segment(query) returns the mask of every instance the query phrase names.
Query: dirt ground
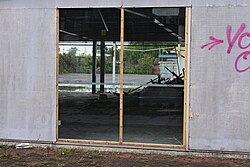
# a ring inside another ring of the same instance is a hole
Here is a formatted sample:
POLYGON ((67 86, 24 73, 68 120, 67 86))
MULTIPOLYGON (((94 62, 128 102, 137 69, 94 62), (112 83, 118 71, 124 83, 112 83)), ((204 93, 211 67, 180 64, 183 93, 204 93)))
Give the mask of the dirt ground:
POLYGON ((2 144, 0 147, 0 167, 10 167, 29 166, 34 167, 41 166, 45 167, 60 166, 73 166, 75 167, 80 166, 113 167, 128 167, 132 166, 139 167, 151 167, 149 166, 158 167, 164 166, 183 167, 181 166, 190 167, 196 166, 207 167, 220 167, 227 166, 233 167, 240 166, 245 167, 250 166, 250 159, 235 159, 208 157, 198 157, 191 155, 183 155, 171 154, 167 155, 157 154, 145 154, 110 152, 94 150, 90 151, 85 149, 65 148, 40 147, 36 147, 25 149, 24 148, 18 149, 13 146, 9 146, 2 144))

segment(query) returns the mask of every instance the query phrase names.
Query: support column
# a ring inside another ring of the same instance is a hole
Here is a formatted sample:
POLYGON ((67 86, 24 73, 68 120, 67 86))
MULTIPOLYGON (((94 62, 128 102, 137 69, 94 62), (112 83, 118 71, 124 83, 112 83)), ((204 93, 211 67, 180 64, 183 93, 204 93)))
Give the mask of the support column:
POLYGON ((96 92, 96 54, 97 46, 96 48, 97 42, 95 41, 93 41, 93 49, 92 64, 92 94, 95 94, 96 92))
POLYGON ((105 42, 103 41, 101 41, 101 57, 100 62, 101 60, 100 73, 100 93, 104 93, 104 88, 105 72, 105 42))

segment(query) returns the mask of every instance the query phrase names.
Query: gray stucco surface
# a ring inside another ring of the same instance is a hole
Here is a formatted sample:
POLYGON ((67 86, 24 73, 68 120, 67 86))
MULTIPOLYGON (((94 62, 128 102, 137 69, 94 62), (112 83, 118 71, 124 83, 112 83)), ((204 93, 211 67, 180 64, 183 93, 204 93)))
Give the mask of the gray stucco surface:
POLYGON ((219 0, 221 1, 215 0, 191 0, 192 6, 197 6, 195 7, 199 6, 208 7, 214 6, 212 7, 219 6, 226 6, 230 7, 237 6, 250 6, 250 4, 249 0, 219 0))
POLYGON ((125 7, 153 7, 151 6, 158 7, 164 7, 183 6, 190 6, 191 4, 191 0, 180 0, 176 1, 170 0, 153 0, 155 1, 149 0, 143 0, 145 1, 137 0, 91 0, 87 1, 77 0, 70 0, 72 1, 66 0, 56 0, 56 6, 60 8, 66 7, 67 8, 72 8, 77 7, 75 8, 84 7, 119 7, 123 5, 125 7))
POLYGON ((124 0, 123 3, 124 7, 153 7, 151 6, 156 7, 182 7, 191 6, 191 0, 142 0, 144 1, 138 0, 124 0))
POLYGON ((23 8, 27 9, 28 8, 54 8, 55 10, 55 0, 40 0, 42 1, 34 0, 0 0, 0 9, 13 8, 11 9, 23 8))
MULTIPOLYGON (((250 110, 249 106, 250 102, 250 71, 241 72, 237 72, 235 66, 237 57, 243 52, 250 49, 240 49, 238 45, 239 38, 236 38, 235 35, 242 23, 246 23, 246 28, 242 33, 250 31, 250 18, 245 16, 250 9, 249 7, 193 7, 192 12, 192 25, 191 48, 191 52, 190 105, 190 110, 193 116, 190 121, 190 148, 193 149, 231 151, 250 151, 250 125, 249 121, 250 115, 250 110), (201 45, 208 43, 213 41, 208 38, 212 36, 224 42, 209 50, 210 45, 202 49, 201 45), (229 46, 228 41, 233 40, 234 36, 236 40, 230 53, 227 52, 229 46), (232 26, 232 32, 226 30, 228 26, 232 26), (231 33, 231 39, 226 36, 231 33)), ((245 69, 250 65, 249 60, 240 59, 236 66, 241 69, 245 69)), ((249 37, 244 37, 242 45, 245 46, 249 44, 249 37)))
POLYGON ((60 8, 80 8, 97 7, 103 8, 106 7, 121 7, 122 1, 123 0, 90 0, 86 1, 80 0, 56 0, 56 6, 60 8))
POLYGON ((55 141, 56 131, 56 46, 56 10, 54 9, 0 9, 0 74, 0 113, 1 117, 0 122, 0 138, 9 139, 38 140, 43 141, 55 141))

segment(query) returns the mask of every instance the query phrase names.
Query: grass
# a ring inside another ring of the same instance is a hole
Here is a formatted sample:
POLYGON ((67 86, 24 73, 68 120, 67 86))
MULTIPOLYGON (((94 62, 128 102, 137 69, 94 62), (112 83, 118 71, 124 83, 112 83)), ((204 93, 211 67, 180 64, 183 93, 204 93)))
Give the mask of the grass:
POLYGON ((0 148, 5 148, 9 146, 6 144, 0 144, 0 148))
POLYGON ((46 164, 46 167, 50 167, 50 165, 48 164, 46 164))
POLYGON ((64 154, 73 152, 77 152, 80 150, 73 148, 58 148, 57 150, 60 154, 64 154))
POLYGON ((8 154, 6 153, 0 153, 0 158, 8 157, 8 154))
POLYGON ((93 150, 90 152, 94 155, 99 155, 100 153, 100 151, 98 150, 93 150))
POLYGON ((140 162, 143 167, 148 167, 149 165, 148 166, 148 161, 146 160, 141 159, 141 161, 140 162))
POLYGON ((187 158, 191 159, 195 159, 194 158, 192 155, 188 155, 187 158))
POLYGON ((79 161, 77 162, 80 163, 81 163, 85 161, 85 158, 84 157, 80 157, 79 161))
POLYGON ((168 155, 172 158, 175 158, 179 156, 180 155, 175 154, 172 154, 168 155))
POLYGON ((113 157, 114 156, 119 155, 121 154, 118 152, 112 152, 113 157))
POLYGON ((96 161, 92 161, 91 164, 92 166, 96 166, 97 164, 97 162, 96 161))

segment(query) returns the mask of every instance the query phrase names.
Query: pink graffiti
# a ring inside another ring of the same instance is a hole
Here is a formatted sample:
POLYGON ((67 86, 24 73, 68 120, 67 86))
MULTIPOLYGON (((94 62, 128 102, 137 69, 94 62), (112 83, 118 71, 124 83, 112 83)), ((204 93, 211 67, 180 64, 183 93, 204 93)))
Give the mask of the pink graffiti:
POLYGON ((247 60, 247 58, 250 54, 250 51, 246 51, 242 53, 237 57, 237 58, 235 62, 235 70, 238 72, 244 72, 250 69, 250 66, 247 67, 243 69, 239 69, 239 60, 243 58, 245 60, 247 60))
POLYGON ((216 37, 211 36, 208 38, 213 41, 202 46, 201 47, 202 49, 210 45, 212 45, 209 47, 209 51, 210 50, 217 45, 222 43, 225 41, 214 38, 216 37))
MULTIPOLYGON (((238 45, 237 45, 239 49, 244 50, 250 48, 250 43, 244 46, 242 44, 244 39, 246 38, 250 38, 250 32, 244 32, 246 28, 246 24, 244 23, 242 23, 233 37, 232 36, 232 26, 230 25, 227 26, 226 31, 228 48, 227 49, 227 54, 230 54, 232 50, 236 43, 236 41, 238 45), (238 43, 237 41, 238 39, 238 43)), ((239 64, 241 60, 245 60, 245 62, 250 54, 250 51, 244 51, 236 58, 234 66, 235 70, 240 73, 245 72, 248 70, 250 70, 250 64, 248 67, 242 68, 244 69, 239 68, 239 64)), ((208 49, 210 50, 217 45, 224 43, 224 41, 222 40, 220 40, 212 36, 210 36, 209 39, 213 41, 211 42, 201 46, 201 49, 203 49, 208 46, 210 46, 208 49)))
POLYGON ((247 33, 243 33, 239 38, 238 45, 241 49, 246 49, 250 47, 250 43, 246 46, 242 46, 242 41, 244 37, 250 37, 250 33, 249 32, 245 32, 247 33))
POLYGON ((232 40, 231 38, 232 28, 232 26, 228 25, 227 28, 227 34, 228 48, 227 53, 230 54, 233 47, 236 41, 244 30, 245 30, 246 26, 246 24, 245 23, 241 24, 241 25, 237 32, 234 36, 232 40))

